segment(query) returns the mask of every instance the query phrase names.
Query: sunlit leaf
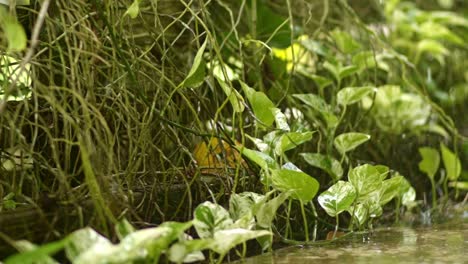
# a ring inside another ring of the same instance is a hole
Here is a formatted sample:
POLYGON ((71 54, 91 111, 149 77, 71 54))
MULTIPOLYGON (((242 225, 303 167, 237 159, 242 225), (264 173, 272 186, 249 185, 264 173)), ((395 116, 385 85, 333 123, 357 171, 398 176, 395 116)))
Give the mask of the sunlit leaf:
POLYGON ((203 250, 211 248, 215 242, 210 238, 204 238, 206 239, 187 240, 183 240, 176 243, 171 246, 168 252, 168 256, 170 261, 177 263, 189 263, 201 261, 206 260, 201 250, 203 250))
POLYGON ((196 230, 198 235, 202 238, 211 238, 216 231, 225 229, 229 227, 233 224, 233 220, 230 217, 229 213, 226 209, 221 206, 208 201, 207 201, 197 206, 194 212, 194 217, 193 224, 196 230))
POLYGON ((422 158, 421 163, 420 161, 418 165, 420 170, 426 174, 431 180, 434 180, 434 177, 439 167, 440 161, 440 157, 439 152, 435 149, 428 147, 421 147, 420 149, 419 147, 419 152, 422 158))
POLYGON ((135 19, 138 15, 140 11, 139 9, 139 5, 141 1, 142 0, 134 0, 134 2, 130 5, 125 13, 125 15, 129 15, 132 19, 135 19))
POLYGON ((370 139, 370 136, 366 134, 353 132, 342 134, 341 134, 334 139, 334 145, 339 152, 343 154, 347 152, 356 148, 357 147, 370 139))
POLYGON ((382 182, 382 191, 380 199, 380 205, 382 206, 386 204, 396 197, 399 196, 400 192, 400 187, 402 184, 404 178, 401 176, 395 176, 382 182))
POLYGON ((124 218, 118 222, 115 226, 115 230, 117 235, 119 238, 121 240, 128 235, 136 231, 135 229, 126 218, 124 218))
POLYGON ((73 232, 70 236, 70 242, 66 245, 65 250, 68 259, 74 262, 78 260, 80 256, 84 254, 88 251, 92 251, 94 248, 98 247, 101 249, 107 248, 109 249, 115 247, 109 240, 90 228, 85 228, 73 232))
POLYGON ((330 113, 331 109, 329 105, 327 104, 323 98, 317 95, 313 94, 293 94, 292 96, 298 99, 315 110, 321 113, 325 112, 330 113))
POLYGON ((287 122, 287 120, 286 116, 282 113, 280 109, 276 108, 272 108, 271 110, 274 116, 276 124, 276 127, 281 130, 288 131, 290 131, 290 128, 287 122))
POLYGON ((347 210, 350 214, 355 220, 357 222, 358 226, 361 226, 365 224, 369 217, 369 213, 368 206, 362 203, 358 203, 356 206, 352 206, 347 210))
POLYGON ((403 193, 402 198, 402 204, 406 206, 409 206, 415 201, 416 197, 416 192, 414 188, 413 187, 409 187, 407 191, 403 193))
POLYGON ((237 228, 235 229, 230 229, 222 230, 215 232, 214 237, 215 242, 212 246, 211 249, 219 254, 223 255, 227 253, 231 249, 237 245, 246 241, 263 236, 272 236, 271 232, 264 230, 250 230, 237 228))
POLYGON ((361 48, 361 46, 359 42, 358 42, 347 32, 336 29, 331 32, 331 34, 338 48, 343 52, 349 54, 354 52, 361 48))
POLYGON ((265 93, 256 91, 245 84, 244 82, 240 81, 240 83, 248 100, 252 106, 253 111, 255 115, 261 122, 267 126, 271 126, 274 122, 275 118, 271 110, 271 109, 275 107, 274 103, 268 98, 265 93))
POLYGON ((390 170, 388 169, 390 168, 384 165, 376 165, 375 164, 374 169, 375 167, 380 174, 382 182, 383 181, 385 180, 390 170))
POLYGON ((237 194, 236 193, 232 194, 229 200, 229 211, 231 218, 235 221, 245 215, 253 213, 252 211, 255 205, 259 203, 265 199, 265 195, 258 194, 254 192, 245 192, 237 194))
POLYGON ((440 146, 442 154, 443 163, 447 173, 447 178, 452 181, 453 181, 457 180, 461 173, 461 163, 457 155, 451 151, 442 143, 441 142, 440 146))
POLYGON ((36 264, 38 260, 46 258, 49 256, 53 255, 63 249, 68 242, 68 238, 64 238, 64 239, 46 244, 41 246, 39 246, 25 252, 24 252, 10 256, 4 260, 4 264, 36 264))
POLYGON ((284 192, 292 191, 291 197, 295 199, 301 200, 303 202, 309 202, 316 194, 318 190, 319 186, 318 181, 310 176, 303 172, 293 170, 285 169, 279 170, 272 170, 272 182, 274 187, 278 190, 284 192))
POLYGON ((381 174, 373 165, 365 164, 354 168, 349 171, 348 176, 349 181, 351 182, 356 190, 359 197, 364 196, 372 192, 380 190, 382 186, 381 174))
POLYGON ((284 134, 283 134, 280 139, 279 144, 276 145, 275 150, 275 151, 277 155, 281 155, 285 152, 289 150, 293 149, 299 145, 304 143, 312 139, 313 132, 303 132, 305 133, 297 132, 289 132, 284 134))
MULTIPOLYGON (((38 246, 26 240, 18 240, 20 241, 15 241, 13 245, 19 252, 25 252, 37 250, 38 246)), ((34 263, 41 264, 57 264, 60 262, 55 261, 53 258, 46 255, 40 256, 38 254, 36 259, 34 259, 34 263)), ((20 263, 28 263, 20 259, 21 262, 17 262, 20 263)))
POLYGON ((253 150, 246 148, 241 148, 240 150, 242 154, 243 155, 253 162, 259 166, 264 170, 268 170, 268 168, 274 168, 276 167, 276 163, 274 159, 267 155, 261 152, 254 150, 253 150))
POLYGON ((452 187, 463 190, 468 190, 468 181, 458 181, 456 182, 449 182, 449 186, 452 187))
POLYGON ((447 41, 455 44, 462 45, 464 44, 464 40, 454 33, 449 29, 443 25, 432 21, 428 21, 423 23, 417 28, 422 37, 426 38, 430 38, 447 41))
POLYGON ((322 89, 334 83, 333 82, 333 81, 329 79, 318 75, 312 75, 314 74, 310 75, 310 78, 312 78, 319 88, 322 89))
POLYGON ((345 105, 349 105, 358 102, 364 98, 364 97, 372 92, 374 88, 372 87, 347 87, 340 90, 337 95, 337 100, 338 104, 345 105))
POLYGON ((333 185, 326 191, 322 193, 318 196, 318 201, 321 206, 327 213, 329 215, 333 217, 348 209, 353 203, 356 197, 356 192, 352 184, 348 182, 343 181, 339 181, 333 185))
POLYGON ((312 166, 319 168, 327 172, 335 181, 341 178, 343 174, 343 170, 340 163, 336 160, 330 156, 324 155, 317 153, 301 153, 300 155, 303 157, 306 162, 312 166))
POLYGON ((288 192, 283 192, 279 194, 279 195, 272 199, 264 203, 260 204, 260 205, 255 213, 257 221, 257 225, 260 227, 267 229, 271 227, 273 221, 277 214, 276 212, 278 209, 290 195, 290 193, 288 192))
POLYGON ((203 57, 204 52, 208 41, 208 39, 205 40, 205 41, 197 52, 192 66, 186 78, 185 79, 179 86, 184 87, 190 87, 195 88, 199 86, 203 83, 205 76, 205 70, 206 63, 203 57))
POLYGON ((340 67, 339 70, 339 77, 340 79, 344 79, 344 78, 354 74, 358 72, 359 68, 357 66, 353 65, 348 65, 350 66, 340 67))
POLYGON ((7 51, 20 51, 24 50, 27 46, 27 36, 23 27, 14 16, 11 16, 7 11, 0 7, 0 24, 3 31, 4 38, 8 41, 8 47, 7 51))
POLYGON ((234 111, 239 113, 243 112, 245 107, 244 104, 244 100, 242 96, 232 87, 231 87, 225 82, 219 78, 215 78, 217 79, 220 86, 228 98, 234 111))

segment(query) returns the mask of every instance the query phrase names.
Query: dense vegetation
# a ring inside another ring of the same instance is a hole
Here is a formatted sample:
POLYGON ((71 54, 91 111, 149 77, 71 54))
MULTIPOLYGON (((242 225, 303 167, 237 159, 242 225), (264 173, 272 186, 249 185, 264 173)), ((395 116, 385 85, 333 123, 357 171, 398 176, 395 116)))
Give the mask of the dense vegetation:
POLYGON ((468 187, 468 12, 467 1, 445 0, 434 1, 256 0, 227 1, 215 0, 17 1, 0 4, 0 83, 0 241, 0 256, 10 263, 55 263, 66 258, 74 263, 126 263, 137 261, 152 263, 162 259, 180 263, 203 260, 222 261, 227 256, 246 254, 246 245, 258 250, 268 250, 277 244, 306 244, 324 240, 330 230, 332 239, 344 232, 369 230, 377 223, 389 225, 404 218, 406 223, 429 224, 465 198, 468 187))

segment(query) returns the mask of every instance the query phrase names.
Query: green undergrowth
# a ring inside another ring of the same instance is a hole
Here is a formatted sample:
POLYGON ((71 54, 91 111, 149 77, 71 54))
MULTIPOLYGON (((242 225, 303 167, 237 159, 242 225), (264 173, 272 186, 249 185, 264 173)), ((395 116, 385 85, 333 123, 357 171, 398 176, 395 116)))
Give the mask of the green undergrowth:
POLYGON ((155 263, 159 260, 179 263, 199 261, 221 262, 228 256, 246 256, 249 246, 269 251, 278 243, 308 244, 323 240, 330 230, 334 239, 343 232, 365 231, 377 224, 390 225, 409 215, 423 216, 413 221, 427 224, 444 213, 445 206, 465 199, 468 186, 468 73, 468 6, 462 1, 364 1, 246 0, 236 1, 140 0, 102 1, 32 0, 0 5, 0 156, 0 254, 9 263, 53 263, 67 259, 74 263, 155 263))

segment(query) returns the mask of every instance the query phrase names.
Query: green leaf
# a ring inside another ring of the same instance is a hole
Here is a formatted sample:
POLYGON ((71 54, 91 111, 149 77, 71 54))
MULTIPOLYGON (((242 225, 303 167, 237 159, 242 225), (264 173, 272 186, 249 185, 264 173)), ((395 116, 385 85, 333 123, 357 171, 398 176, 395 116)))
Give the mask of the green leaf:
POLYGON ((141 1, 142 0, 134 0, 134 1, 127 10, 124 15, 128 15, 133 19, 134 19, 138 16, 139 12, 139 5, 141 1))
POLYGON ((366 86, 367 87, 350 87, 344 88, 339 91, 337 95, 337 100, 338 104, 343 105, 348 105, 353 104, 360 101, 367 95, 372 92, 374 88, 366 86))
POLYGON ((168 253, 169 260, 175 263, 183 263, 181 262, 187 263, 196 262, 206 260, 201 250, 208 249, 212 247, 214 243, 214 239, 197 239, 195 240, 186 240, 180 241, 172 245, 169 250, 168 253))
POLYGON ((321 113, 331 113, 331 107, 327 104, 323 98, 317 95, 313 94, 293 94, 292 96, 298 99, 315 110, 321 113))
POLYGON ((229 202, 229 211, 231 218, 235 221, 239 219, 243 216, 248 214, 252 214, 253 209, 256 204, 261 203, 263 199, 267 196, 252 192, 244 192, 237 194, 235 193, 231 195, 229 202))
POLYGON ((253 150, 246 148, 238 148, 241 153, 250 160, 259 166, 264 170, 268 170, 268 168, 275 168, 278 166, 277 165, 274 159, 267 155, 261 152, 254 150, 253 150))
POLYGON ((466 190, 468 190, 468 181, 459 181, 455 182, 449 182, 449 186, 452 187, 459 189, 466 190))
POLYGON ((306 162, 312 166, 319 168, 325 171, 332 177, 334 181, 336 181, 341 178, 343 174, 343 170, 340 163, 336 160, 330 156, 324 155, 317 153, 301 153, 300 155, 303 157, 306 162))
POLYGON ((318 75, 313 75, 313 74, 307 77, 310 77, 314 81, 319 88, 320 89, 322 89, 334 83, 333 82, 333 81, 329 79, 318 75))
POLYGON ((340 80, 344 79, 344 78, 354 74, 358 72, 359 68, 357 66, 353 65, 348 65, 350 66, 340 67, 339 70, 339 76, 340 80))
POLYGON ((463 45, 464 43, 463 39, 459 37, 459 36, 443 25, 432 21, 428 21, 423 23, 418 27, 418 31, 422 36, 424 38, 430 38, 434 39, 447 41, 452 43, 454 44, 463 45))
POLYGON ((441 142, 440 147, 441 149, 443 162, 446 170, 448 179, 452 181, 456 181, 460 175, 461 173, 461 163, 457 155, 451 151, 442 143, 441 142))
POLYGON ((47 256, 53 255, 63 249, 68 242, 68 238, 64 238, 64 239, 46 244, 35 248, 29 251, 24 252, 10 256, 4 260, 4 264, 36 264, 37 260, 47 258, 47 256))
POLYGON ((388 167, 384 165, 375 165, 374 168, 375 168, 379 171, 381 178, 381 179, 383 182, 386 178, 389 172, 389 167, 388 167))
POLYGON ((272 199, 266 202, 259 205, 258 209, 255 213, 255 214, 257 221, 257 225, 262 228, 267 229, 271 227, 273 221, 276 216, 276 212, 278 209, 290 195, 290 193, 288 192, 283 192, 279 194, 279 195, 272 199))
POLYGON ((335 79, 335 80, 339 81, 341 80, 340 75, 340 70, 341 66, 340 65, 336 65, 331 63, 327 61, 326 60, 323 64, 323 67, 329 71, 333 76, 335 79))
POLYGON ((194 212, 194 217, 193 224, 196 230, 198 235, 202 238, 212 238, 216 231, 225 229, 229 227, 233 224, 233 220, 231 219, 228 211, 221 206, 208 201, 207 201, 197 206, 194 212))
POLYGON ((350 170, 348 174, 348 178, 355 188, 359 197, 361 197, 371 193, 372 192, 380 190, 382 186, 381 174, 378 169, 371 165, 367 164, 356 167, 350 170))
POLYGON ((392 200, 393 198, 398 197, 400 193, 400 189, 404 179, 403 177, 399 175, 383 181, 382 184, 382 193, 380 199, 380 205, 382 206, 386 204, 392 200))
POLYGON ((75 262, 83 255, 88 251, 92 251, 94 247, 107 248, 115 248, 109 240, 98 233, 89 227, 78 230, 74 232, 70 235, 70 240, 67 244, 65 248, 65 252, 67 257, 70 261, 75 262))
POLYGON ((8 46, 7 51, 10 52, 15 52, 24 50, 27 46, 27 36, 24 29, 20 23, 18 22, 16 18, 8 14, 9 13, 2 8, 0 10, 0 21, 3 31, 4 36, 8 42, 8 46))
POLYGON ((274 116, 276 124, 276 127, 281 130, 288 131, 290 131, 290 128, 287 122, 287 120, 286 116, 282 113, 280 109, 276 108, 271 108, 271 110, 274 116))
POLYGON ((274 187, 278 190, 284 192, 292 191, 291 197, 295 199, 300 200, 303 202, 308 202, 314 198, 318 190, 319 186, 318 181, 310 176, 303 172, 294 170, 286 169, 279 170, 272 170, 272 182, 274 187))
POLYGON ((416 192, 414 188, 410 186, 402 195, 402 204, 409 207, 415 201, 416 197, 416 192))
POLYGON ((369 213, 368 206, 362 203, 358 203, 356 206, 352 206, 347 210, 350 214, 355 220, 357 222, 358 226, 363 226, 368 219, 369 217, 369 213))
POLYGON ((184 87, 190 87, 195 88, 199 86, 203 83, 205 76, 205 69, 206 63, 203 57, 204 52, 208 41, 208 39, 205 40, 205 41, 197 52, 192 66, 186 78, 185 79, 179 86, 184 87))
POLYGON ((420 149, 419 147, 419 152, 422 158, 421 162, 418 164, 420 171, 424 172, 431 180, 434 180, 434 177, 439 167, 440 161, 440 157, 439 152, 435 149, 428 147, 421 147, 420 149))
POLYGON ((126 218, 124 218, 118 222, 115 226, 115 230, 117 235, 119 238, 121 240, 128 235, 136 231, 135 229, 129 222, 126 218))
POLYGON ((237 228, 233 229, 222 230, 215 232, 214 237, 214 243, 211 248, 215 252, 223 256, 231 249, 237 245, 252 239, 264 236, 272 236, 271 232, 263 230, 250 230, 237 228))
POLYGON ((322 208, 326 211, 328 215, 334 217, 344 211, 349 209, 349 208, 353 203, 356 197, 356 192, 352 184, 348 182, 343 181, 339 181, 333 185, 326 191, 320 194, 318 198, 318 201, 322 208))
MULTIPOLYGON (((38 246, 26 240, 21 240, 19 241, 14 241, 14 242, 13 246, 20 252, 25 252, 37 250, 38 246)), ((39 264, 57 264, 60 262, 55 261, 52 257, 46 256, 48 255, 40 256, 38 255, 36 260, 35 258, 34 263, 39 264)), ((20 264, 21 263, 26 263, 21 260, 20 264)))
MULTIPOLYGON (((138 230, 126 236, 119 244, 115 245, 109 243, 93 242, 95 240, 90 240, 90 242, 94 243, 72 261, 75 264, 100 263, 134 263, 135 261, 144 259, 148 261, 157 262, 161 254, 168 249, 170 245, 177 239, 184 234, 184 231, 192 226, 191 222, 184 223, 172 222, 165 222, 157 227, 138 230)), ((76 247, 84 247, 83 245, 79 245, 89 240, 85 235, 72 238, 76 247)))
POLYGON ((235 112, 239 113, 243 112, 245 107, 244 104, 244 100, 242 96, 232 87, 231 87, 224 81, 219 78, 215 78, 217 79, 220 86, 228 98, 235 112))
POLYGON ((365 134, 361 133, 351 132, 349 133, 341 134, 334 139, 334 145, 339 152, 343 154, 347 152, 356 148, 357 147, 370 139, 370 135, 365 134))
POLYGON ((312 139, 313 132, 303 132, 305 133, 297 132, 289 132, 282 135, 279 141, 279 145, 278 143, 275 148, 275 152, 277 155, 281 155, 285 152, 289 150, 293 149, 299 145, 304 143, 312 139))
POLYGON ((353 53, 354 52, 361 48, 361 47, 360 43, 355 40, 354 39, 350 34, 344 31, 338 30, 336 29, 331 32, 331 34, 338 48, 343 52, 347 54, 353 53))
POLYGON ((252 106, 253 111, 255 115, 263 124, 267 126, 271 126, 275 119, 271 109, 275 107, 274 103, 267 97, 267 95, 262 92, 258 92, 251 88, 246 84, 244 82, 240 81, 241 86, 243 89, 249 102, 252 106))

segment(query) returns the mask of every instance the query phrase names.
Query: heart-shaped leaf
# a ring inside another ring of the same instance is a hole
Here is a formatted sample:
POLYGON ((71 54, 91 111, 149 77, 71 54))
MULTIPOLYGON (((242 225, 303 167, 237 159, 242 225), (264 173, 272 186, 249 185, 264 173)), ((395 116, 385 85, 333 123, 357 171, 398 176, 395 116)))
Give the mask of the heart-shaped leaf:
POLYGON ((261 122, 267 126, 271 126, 274 122, 275 118, 271 110, 271 108, 275 107, 274 103, 267 97, 267 95, 262 92, 256 91, 240 80, 241 87, 244 91, 249 102, 252 106, 252 109, 255 115, 261 122))
POLYGON ((354 168, 349 171, 348 176, 349 181, 351 182, 356 190, 359 197, 364 196, 372 192, 380 190, 382 186, 381 174, 373 165, 365 164, 354 168))
POLYGON ((441 142, 440 147, 441 149, 443 162, 446 170, 448 179, 452 181, 453 181, 457 180, 461 173, 461 163, 457 155, 451 151, 442 143, 441 142))
POLYGON ((16 17, 12 16, 5 10, 0 6, 1 25, 3 32, 3 36, 7 40, 8 44, 8 51, 14 51, 12 52, 20 51, 24 50, 27 46, 27 36, 23 27, 17 20, 16 17))
POLYGON ((130 6, 125 13, 125 15, 129 15, 132 19, 135 19, 138 15, 140 10, 139 9, 139 5, 141 1, 142 0, 134 0, 134 1, 130 6))
POLYGON ((205 70, 206 63, 204 59, 203 60, 203 56, 208 40, 206 39, 205 41, 197 52, 195 57, 191 69, 188 74, 184 81, 179 85, 182 87, 190 87, 195 88, 199 86, 203 83, 205 76, 205 70))
POLYGON ((305 203, 310 201, 316 194, 318 190, 319 186, 318 181, 305 173, 300 171, 285 169, 281 169, 279 170, 272 170, 272 182, 274 187, 278 190, 284 192, 291 192, 291 197, 295 199, 300 200, 305 203))
POLYGON ((318 201, 322 208, 326 211, 328 215, 334 217, 344 211, 349 209, 349 208, 353 203, 356 197, 356 192, 352 184, 348 182, 343 181, 339 181, 333 185, 326 191, 320 194, 318 198, 318 201))
POLYGON ((321 113, 331 113, 331 111, 330 107, 325 101, 323 98, 317 95, 313 94, 293 94, 292 96, 298 99, 315 110, 321 113))
POLYGON ((394 198, 399 196, 400 192, 400 187, 403 183, 404 178, 403 177, 399 175, 383 181, 382 184, 382 191, 380 199, 380 205, 382 206, 386 204, 392 200, 394 198))
POLYGON ((276 108, 271 108, 271 110, 274 116, 276 124, 276 127, 281 130, 288 131, 290 131, 290 128, 287 122, 287 120, 286 116, 282 113, 280 109, 276 108))
POLYGON ((351 132, 349 133, 341 134, 334 139, 334 145, 339 152, 343 154, 349 151, 354 149, 358 146, 362 144, 370 139, 370 135, 365 134, 361 133, 351 132))
POLYGON ((275 152, 277 155, 281 155, 285 152, 289 150, 293 149, 299 145, 304 143, 312 139, 313 132, 306 132, 302 133, 298 132, 289 132, 282 135, 281 138, 275 148, 275 152))
POLYGON ((202 238, 211 238, 216 231, 225 229, 229 227, 233 224, 233 220, 231 219, 228 211, 221 206, 208 201, 207 201, 197 206, 194 212, 194 217, 193 224, 196 230, 198 235, 202 238))
POLYGON ((317 153, 301 153, 300 155, 303 157, 306 162, 312 166, 319 168, 327 172, 333 179, 335 181, 341 178, 343 174, 343 170, 340 163, 336 160, 329 156, 324 155, 317 153))
POLYGON ((235 229, 229 229, 217 231, 214 235, 214 243, 211 247, 212 250, 221 255, 225 255, 231 249, 237 245, 252 239, 264 236, 272 236, 271 232, 264 230, 250 230, 237 228, 235 229))
POLYGON ((434 177, 439 167, 440 161, 440 157, 439 152, 435 149, 428 147, 421 147, 420 149, 419 147, 419 152, 422 158, 421 162, 418 165, 420 170, 426 174, 431 180, 434 180, 434 177))
POLYGON ((277 165, 274 159, 267 155, 261 152, 254 150, 253 150, 246 148, 238 148, 241 153, 250 160, 259 166, 264 170, 266 170, 269 168, 273 168, 277 167, 277 165))
POLYGON ((372 87, 367 86, 365 87, 347 87, 340 90, 337 95, 337 100, 338 104, 343 105, 348 105, 353 104, 360 101, 361 100, 367 95, 373 91, 375 89, 372 87))
POLYGON ((215 78, 217 79, 220 86, 228 98, 234 111, 238 113, 239 113, 243 112, 245 107, 244 104, 244 100, 242 96, 232 87, 231 87, 224 81, 219 78, 215 78))

